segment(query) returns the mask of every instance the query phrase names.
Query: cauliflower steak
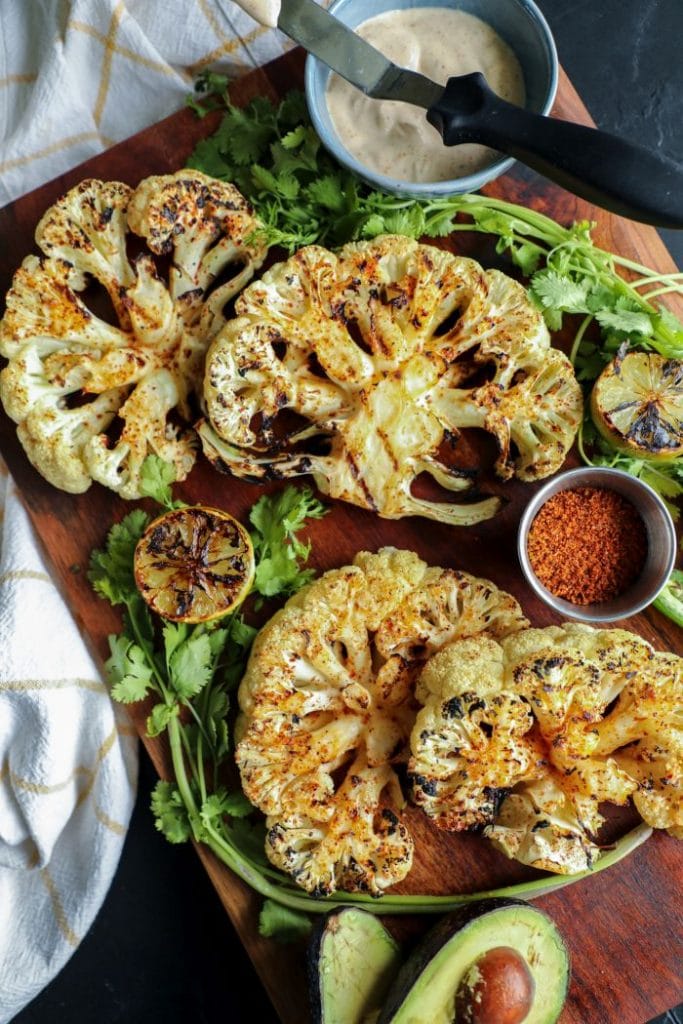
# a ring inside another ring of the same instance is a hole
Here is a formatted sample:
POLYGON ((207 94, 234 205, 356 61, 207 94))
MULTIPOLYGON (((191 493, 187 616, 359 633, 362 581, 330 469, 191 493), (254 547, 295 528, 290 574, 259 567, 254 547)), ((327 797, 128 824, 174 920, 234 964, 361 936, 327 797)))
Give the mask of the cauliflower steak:
POLYGON ((412 864, 413 841, 400 815, 404 801, 395 766, 407 760, 409 738, 418 706, 414 699, 415 681, 425 660, 458 638, 486 635, 500 639, 528 624, 515 600, 488 582, 457 571, 428 566, 413 552, 386 548, 375 554, 360 552, 352 565, 328 572, 291 598, 257 636, 239 692, 237 760, 245 795, 267 815, 266 853, 273 864, 289 873, 305 889, 321 896, 337 890, 364 891, 377 895, 406 876, 412 864))
POLYGON ((195 460, 195 434, 184 427, 193 417, 191 397, 200 399, 205 351, 212 337, 226 323, 222 308, 250 279, 265 257, 265 249, 250 240, 258 225, 247 202, 235 188, 191 169, 145 179, 134 190, 122 183, 86 179, 56 202, 42 217, 34 237, 44 256, 27 256, 15 274, 0 327, 0 353, 10 361, 0 375, 0 398, 32 463, 51 484, 74 493, 84 492, 94 479, 128 498, 141 497, 139 471, 146 455, 153 452, 174 466, 177 479, 185 479, 195 460), (109 323, 89 308, 89 295, 95 283, 107 293, 115 323, 109 323))
POLYGON ((553 347, 541 314, 532 306, 523 287, 497 270, 484 271, 477 262, 401 236, 384 236, 369 242, 347 244, 336 254, 316 246, 305 247, 248 287, 236 302, 236 315, 216 337, 206 358, 205 395, 209 420, 198 428, 205 453, 219 468, 249 479, 274 479, 312 473, 320 491, 392 518, 415 514, 452 524, 471 524, 492 517, 501 505, 497 497, 467 502, 427 500, 414 493, 414 481, 425 474, 447 491, 471 500, 472 474, 457 470, 444 453, 464 428, 481 428, 494 436, 499 450, 495 470, 502 479, 537 480, 559 470, 575 437, 582 414, 582 395, 567 357, 553 347))
POLYGON ((413 797, 439 827, 455 831, 482 824, 486 835, 507 855, 540 869, 571 874, 588 868, 601 854, 595 836, 603 822, 599 803, 625 804, 630 796, 644 821, 652 827, 666 828, 677 836, 683 827, 683 660, 653 650, 646 641, 622 629, 601 630, 578 624, 539 629, 524 629, 498 641, 491 636, 453 642, 426 663, 416 686, 416 696, 421 705, 411 736, 413 797))

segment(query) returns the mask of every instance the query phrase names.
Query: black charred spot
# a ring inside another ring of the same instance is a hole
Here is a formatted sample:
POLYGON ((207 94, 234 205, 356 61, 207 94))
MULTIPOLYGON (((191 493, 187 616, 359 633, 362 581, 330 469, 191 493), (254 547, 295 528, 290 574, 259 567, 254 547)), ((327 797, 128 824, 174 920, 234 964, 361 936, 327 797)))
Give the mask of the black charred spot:
POLYGON ((436 784, 435 780, 427 779, 423 776, 418 774, 412 777, 413 785, 422 790, 422 792, 429 796, 436 796, 436 784))
POLYGON ((464 715, 464 711, 460 697, 454 696, 442 704, 442 712, 444 717, 462 719, 464 715))
POLYGON ((484 794, 487 804, 490 805, 492 815, 495 817, 497 815, 503 801, 509 792, 509 788, 499 787, 484 787, 484 794))
POLYGON ((533 826, 531 830, 532 833, 540 830, 545 829, 550 827, 550 823, 547 819, 542 819, 533 826))

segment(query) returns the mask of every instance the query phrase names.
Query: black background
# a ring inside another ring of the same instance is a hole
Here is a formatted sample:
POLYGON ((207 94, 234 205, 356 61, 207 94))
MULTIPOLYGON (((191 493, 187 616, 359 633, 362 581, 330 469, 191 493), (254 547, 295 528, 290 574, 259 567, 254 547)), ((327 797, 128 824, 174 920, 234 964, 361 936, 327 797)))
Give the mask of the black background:
MULTIPOLYGON (((155 777, 143 750, 137 804, 117 875, 91 931, 60 975, 16 1018, 13 1024, 176 1024, 277 1024, 277 1018, 192 848, 171 846, 154 830, 148 805, 155 777)), ((683 53, 683 0, 537 0, 554 32, 561 61, 599 127, 662 150, 683 164, 683 53)), ((683 262, 683 233, 665 232, 664 237, 680 267, 683 262)))

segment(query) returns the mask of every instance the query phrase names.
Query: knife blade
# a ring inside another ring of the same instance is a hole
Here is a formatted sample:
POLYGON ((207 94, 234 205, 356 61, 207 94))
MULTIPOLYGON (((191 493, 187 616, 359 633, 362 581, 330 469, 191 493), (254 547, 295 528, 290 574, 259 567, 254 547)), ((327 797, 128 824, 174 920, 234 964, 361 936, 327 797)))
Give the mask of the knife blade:
POLYGON ((437 102, 444 92, 444 88, 420 73, 398 66, 313 0, 282 0, 277 27, 365 94, 376 99, 400 100, 427 109, 437 102))

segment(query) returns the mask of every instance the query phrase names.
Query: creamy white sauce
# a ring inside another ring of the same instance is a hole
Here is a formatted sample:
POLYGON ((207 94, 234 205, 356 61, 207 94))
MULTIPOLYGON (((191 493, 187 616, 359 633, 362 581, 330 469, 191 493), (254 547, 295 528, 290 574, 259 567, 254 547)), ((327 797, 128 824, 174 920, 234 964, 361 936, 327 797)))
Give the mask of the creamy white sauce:
POLYGON ((276 28, 281 6, 280 0, 236 0, 239 6, 255 20, 266 27, 276 28))
MULTIPOLYGON (((445 148, 438 131, 427 122, 424 109, 402 102, 370 99, 336 74, 332 73, 327 92, 327 104, 335 128, 343 144, 357 160, 372 170, 406 182, 435 182, 463 176, 475 172, 493 161, 497 153, 474 143, 445 148)), ((482 71, 494 92, 511 103, 523 105, 525 92, 522 68, 513 51, 490 26, 480 19, 461 10, 427 7, 392 11, 377 16, 361 24, 356 31, 396 64, 420 72, 443 86, 451 76, 482 71)))

